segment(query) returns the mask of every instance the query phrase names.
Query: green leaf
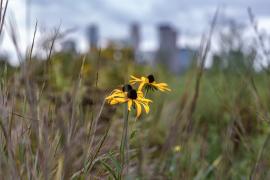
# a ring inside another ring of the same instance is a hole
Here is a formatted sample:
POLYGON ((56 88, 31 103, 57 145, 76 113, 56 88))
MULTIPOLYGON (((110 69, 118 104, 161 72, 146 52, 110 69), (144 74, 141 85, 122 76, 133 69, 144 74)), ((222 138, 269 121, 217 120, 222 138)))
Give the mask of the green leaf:
POLYGON ((115 157, 114 158, 112 153, 111 153, 108 154, 108 155, 110 159, 115 167, 117 171, 118 176, 121 172, 121 168, 122 170, 121 165, 121 164, 115 157))
POLYGON ((137 132, 137 130, 135 130, 131 133, 130 138, 131 139, 133 139, 135 136, 137 132))
POLYGON ((114 170, 109 164, 102 160, 100 160, 101 164, 107 169, 114 178, 114 179, 118 180, 117 174, 116 174, 114 170))

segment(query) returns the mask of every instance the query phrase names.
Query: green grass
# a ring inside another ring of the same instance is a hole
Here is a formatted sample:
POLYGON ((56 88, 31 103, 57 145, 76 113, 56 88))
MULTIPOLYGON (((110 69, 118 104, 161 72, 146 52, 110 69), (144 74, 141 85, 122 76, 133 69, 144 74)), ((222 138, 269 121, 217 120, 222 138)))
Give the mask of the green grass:
POLYGON ((104 177, 124 177, 119 174, 120 159, 118 155, 123 124, 122 106, 113 107, 105 105, 95 127, 95 119, 98 115, 103 99, 110 90, 123 84, 129 75, 143 75, 154 74, 160 82, 167 82, 173 91, 169 93, 152 92, 146 96, 152 100, 150 115, 143 115, 139 120, 135 121, 134 112, 131 112, 129 123, 131 137, 130 142, 129 176, 133 178, 161 178, 176 179, 180 178, 189 179, 215 179, 219 178, 232 179, 248 178, 257 162, 260 166, 254 173, 258 178, 270 176, 265 173, 270 161, 267 154, 268 144, 262 149, 262 158, 257 160, 269 131, 267 111, 269 102, 268 75, 263 73, 251 73, 259 96, 257 101, 249 79, 236 73, 206 70, 201 82, 201 86, 195 111, 192 116, 192 129, 186 133, 184 118, 178 115, 180 111, 185 114, 189 107, 185 102, 190 102, 194 91, 196 69, 191 69, 181 76, 172 75, 162 68, 153 68, 129 63, 128 73, 123 73, 124 64, 107 61, 95 71, 96 62, 86 57, 85 64, 92 68, 80 77, 80 67, 70 71, 69 67, 79 67, 82 62, 79 57, 68 61, 62 61, 53 55, 51 66, 51 74, 47 74, 42 70, 45 62, 40 60, 35 66, 28 66, 31 73, 28 77, 35 94, 31 95, 37 98, 37 102, 28 99, 26 91, 26 84, 21 80, 21 68, 14 69, 3 65, 0 69, 6 69, 1 75, 1 145, 0 150, 1 158, 0 175, 12 178, 20 177, 24 179, 31 177, 35 178, 74 177, 78 179, 104 177), (172 144, 167 144, 173 124, 177 121, 181 121, 172 144), (38 122, 38 132, 31 127, 36 111, 38 122), (173 149, 177 144, 182 146, 181 152, 174 153, 173 149), (95 81, 98 72, 97 88, 95 81), (77 81, 81 81, 79 87, 77 81), (35 106, 30 105, 34 102, 35 106))

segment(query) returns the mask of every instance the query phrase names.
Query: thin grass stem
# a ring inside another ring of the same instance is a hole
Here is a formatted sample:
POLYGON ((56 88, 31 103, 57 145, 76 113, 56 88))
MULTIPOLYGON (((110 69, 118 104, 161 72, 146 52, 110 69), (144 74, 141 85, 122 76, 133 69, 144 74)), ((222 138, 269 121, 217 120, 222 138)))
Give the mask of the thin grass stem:
POLYGON ((128 175, 129 169, 128 171, 129 161, 129 148, 128 133, 129 135, 128 128, 128 121, 129 113, 127 104, 124 104, 124 113, 123 111, 124 117, 123 132, 121 142, 120 151, 120 155, 122 166, 122 174, 121 172, 122 176, 124 172, 123 173, 124 168, 126 171, 126 175, 128 175))

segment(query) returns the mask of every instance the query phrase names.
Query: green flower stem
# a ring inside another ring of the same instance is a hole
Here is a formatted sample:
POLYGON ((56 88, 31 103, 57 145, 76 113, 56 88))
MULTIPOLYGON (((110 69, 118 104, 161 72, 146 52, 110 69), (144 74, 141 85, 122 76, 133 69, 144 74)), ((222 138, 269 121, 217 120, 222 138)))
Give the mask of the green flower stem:
POLYGON ((124 123, 122 137, 120 149, 121 158, 122 166, 122 172, 125 167, 126 171, 126 175, 128 175, 129 158, 129 144, 128 140, 129 138, 128 133, 129 135, 128 128, 128 121, 129 113, 127 104, 125 104, 124 107, 124 123))

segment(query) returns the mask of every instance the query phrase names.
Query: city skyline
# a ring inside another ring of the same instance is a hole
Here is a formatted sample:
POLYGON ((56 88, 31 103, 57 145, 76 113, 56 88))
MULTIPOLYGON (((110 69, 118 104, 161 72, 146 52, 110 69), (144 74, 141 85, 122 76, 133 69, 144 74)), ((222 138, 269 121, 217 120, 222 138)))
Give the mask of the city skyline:
MULTIPOLYGON (((217 7, 221 7, 221 14, 235 19, 241 23, 248 23, 247 7, 252 7, 258 21, 260 28, 270 32, 270 13, 266 10, 270 3, 265 0, 259 3, 251 1, 241 1, 235 2, 231 0, 227 1, 218 1, 210 0, 202 2, 186 1, 180 2, 173 0, 167 2, 162 0, 156 1, 139 1, 139 2, 116 0, 118 1, 106 0, 99 1, 95 0, 90 2, 84 0, 77 2, 68 0, 50 1, 46 0, 28 1, 32 2, 30 15, 31 19, 29 23, 30 29, 26 27, 26 1, 14 0, 10 2, 7 20, 15 20, 19 30, 21 47, 25 50, 26 44, 32 35, 35 22, 38 21, 39 31, 37 37, 38 39, 41 35, 45 27, 48 32, 61 24, 61 30, 76 29, 73 33, 69 35, 69 38, 75 39, 81 52, 87 50, 87 41, 85 38, 85 30, 88 25, 93 23, 99 25, 101 44, 111 39, 122 39, 129 36, 129 25, 137 21, 141 26, 141 34, 142 39, 140 48, 144 50, 153 50, 158 48, 158 35, 156 29, 160 23, 169 23, 177 30, 181 38, 177 40, 177 44, 186 45, 194 47, 198 46, 201 36, 209 27, 209 23, 217 7), (31 35, 26 35, 28 31, 31 35)), ((10 51, 14 52, 14 48, 8 36, 8 32, 6 32, 7 36, 5 36, 3 41, 0 46, 3 51, 10 51)))

